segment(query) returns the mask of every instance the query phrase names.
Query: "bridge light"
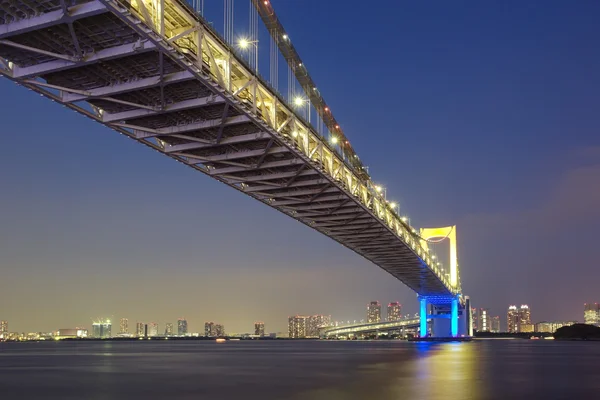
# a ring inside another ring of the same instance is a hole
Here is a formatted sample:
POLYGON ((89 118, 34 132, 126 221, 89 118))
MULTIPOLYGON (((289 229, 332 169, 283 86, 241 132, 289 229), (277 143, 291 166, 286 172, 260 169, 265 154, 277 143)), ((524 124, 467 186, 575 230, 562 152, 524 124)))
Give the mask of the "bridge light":
POLYGON ((390 206, 395 209, 397 205, 397 203, 393 202, 389 204, 391 205, 390 206))
POLYGON ((293 137, 297 137, 298 136, 298 132, 294 130, 292 133, 293 137))
POLYGON ((408 220, 409 219, 405 216, 404 216, 400 219, 404 222, 407 222, 408 220))
POLYGON ((304 98, 298 96, 294 99, 294 103, 296 106, 300 106, 304 104, 305 103, 305 99, 302 99, 304 98))
POLYGON ((379 194, 383 189, 382 187, 378 185, 378 186, 375 187, 376 190, 379 194))
POLYGON ((239 45, 242 49, 246 49, 249 45, 250 44, 248 40, 244 38, 243 38, 239 40, 239 45))
POLYGON ((335 127, 337 129, 339 129, 339 125, 336 124, 335 127))
POLYGON ((289 39, 288 38, 288 35, 287 34, 283 34, 282 38, 285 40, 289 39))
POLYGON ((337 137, 333 136, 331 139, 331 141, 333 144, 337 144, 338 140, 337 137))
POLYGON ((435 260, 436 259, 436 255, 432 255, 431 258, 435 260))
POLYGON ((329 107, 325 107, 324 109, 327 113, 329 111, 329 107))
POLYGON ((269 4, 268 0, 265 0, 264 3, 264 5, 268 5, 269 4))

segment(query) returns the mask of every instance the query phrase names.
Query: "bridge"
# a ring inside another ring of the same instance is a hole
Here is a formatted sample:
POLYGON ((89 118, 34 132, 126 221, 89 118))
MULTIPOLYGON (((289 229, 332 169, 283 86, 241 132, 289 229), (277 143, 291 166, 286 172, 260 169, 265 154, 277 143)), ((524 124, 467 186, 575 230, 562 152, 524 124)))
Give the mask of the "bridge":
POLYGON ((322 336, 326 337, 336 337, 343 336, 367 334, 371 333, 395 331, 403 329, 416 329, 420 327, 420 318, 413 318, 411 319, 406 319, 395 321, 389 321, 374 323, 366 323, 344 326, 335 326, 324 328, 321 333, 322 336))
POLYGON ((421 311, 420 335, 455 336, 466 334, 470 309, 462 294, 456 250, 456 228, 415 229, 401 213, 398 205, 387 200, 385 189, 372 179, 296 51, 269 0, 251 0, 249 36, 236 44, 233 33, 233 0, 225 0, 223 35, 215 30, 203 15, 203 0, 194 0, 194 6, 182 0, 1 0, 0 5, 0 74, 8 79, 222 183, 275 209, 329 237, 379 266, 419 295, 421 311), (258 16, 271 36, 271 65, 269 82, 262 76, 258 67, 258 16), (442 267, 428 244, 435 238, 451 240, 451 259, 448 272, 442 267), (288 70, 288 96, 278 93, 278 61, 281 57, 286 61, 288 70))

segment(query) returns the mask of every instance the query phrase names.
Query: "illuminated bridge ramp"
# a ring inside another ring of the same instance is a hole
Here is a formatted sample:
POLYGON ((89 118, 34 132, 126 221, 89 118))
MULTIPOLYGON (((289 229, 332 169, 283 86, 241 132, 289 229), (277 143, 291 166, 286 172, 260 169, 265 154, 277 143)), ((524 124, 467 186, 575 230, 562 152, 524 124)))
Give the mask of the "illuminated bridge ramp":
POLYGON ((398 321, 373 323, 362 324, 328 328, 324 329, 322 333, 324 337, 355 335, 376 332, 397 330, 400 329, 412 329, 419 328, 420 322, 419 317, 414 319, 406 319, 398 321))
POLYGON ((261 78, 256 76, 241 58, 187 3, 176 0, 1 0, 0 5, 0 75, 43 95, 282 212, 330 237, 376 264, 421 295, 456 296, 461 289, 439 269, 416 230, 403 221, 366 176, 360 173, 308 124, 261 78))

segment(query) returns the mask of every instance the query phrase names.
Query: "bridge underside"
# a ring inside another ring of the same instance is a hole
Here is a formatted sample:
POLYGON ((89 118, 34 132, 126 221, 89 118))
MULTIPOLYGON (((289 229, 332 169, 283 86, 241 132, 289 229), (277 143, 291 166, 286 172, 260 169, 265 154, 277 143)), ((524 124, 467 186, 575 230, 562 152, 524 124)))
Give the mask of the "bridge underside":
MULTIPOLYGON (((326 140, 315 150, 303 148, 296 139, 289 115, 275 115, 278 130, 266 123, 260 108, 244 95, 247 91, 224 88, 215 76, 213 61, 203 54, 201 65, 192 63, 186 57, 195 49, 185 49, 148 28, 127 2, 72 0, 2 0, 0 4, 0 73, 13 81, 72 109, 126 136, 232 187, 328 236, 376 264, 420 294, 453 295, 441 274, 431 269, 407 242, 418 238, 403 238, 387 224, 371 205, 365 204, 345 181, 328 173, 323 161, 313 154, 327 148, 326 140)), ((188 5, 175 1, 165 1, 165 31, 180 32, 184 19, 196 18, 199 32, 226 47, 203 21, 194 16, 188 5)), ((232 83, 251 73, 237 58, 231 69, 232 83)))

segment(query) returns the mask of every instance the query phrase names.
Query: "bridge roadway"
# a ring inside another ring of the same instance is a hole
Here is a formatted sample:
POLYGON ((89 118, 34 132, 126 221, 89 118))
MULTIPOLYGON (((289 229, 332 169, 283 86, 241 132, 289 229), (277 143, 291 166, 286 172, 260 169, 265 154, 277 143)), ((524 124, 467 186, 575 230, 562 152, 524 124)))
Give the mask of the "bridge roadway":
POLYGON ((414 329, 419 328, 420 320, 418 317, 413 319, 406 319, 398 321, 360 324, 346 326, 332 327, 323 329, 322 333, 324 337, 335 336, 346 336, 350 334, 359 334, 383 331, 387 331, 401 329, 414 329))
POLYGON ((364 171, 359 171, 305 121, 261 78, 256 76, 241 58, 187 3, 176 0, 1 0, 0 5, 0 75, 72 109, 128 137, 232 187, 326 235, 371 261, 422 295, 453 296, 460 292, 459 284, 450 281, 436 264, 425 243, 386 201, 364 171))

